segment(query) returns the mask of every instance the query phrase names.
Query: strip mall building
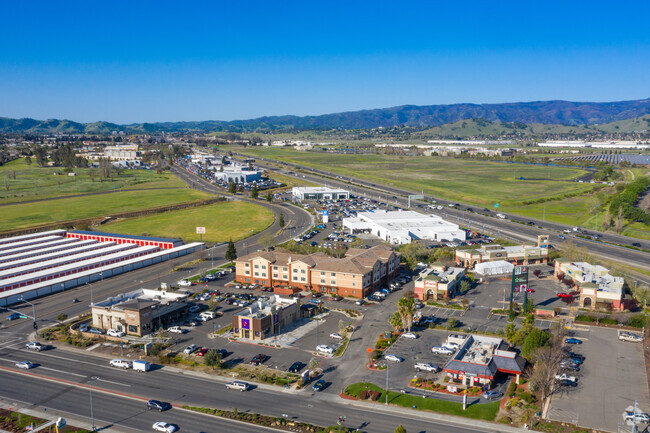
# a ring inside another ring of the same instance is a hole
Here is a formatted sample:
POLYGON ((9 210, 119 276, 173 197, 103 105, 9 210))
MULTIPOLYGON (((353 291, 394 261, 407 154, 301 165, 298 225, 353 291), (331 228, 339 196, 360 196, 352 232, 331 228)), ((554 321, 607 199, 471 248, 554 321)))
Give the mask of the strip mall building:
POLYGON ((400 254, 385 246, 381 245, 366 249, 350 248, 344 258, 333 258, 321 252, 308 255, 296 254, 284 251, 256 252, 236 260, 236 281, 240 283, 253 284, 274 288, 274 293, 289 294, 304 290, 313 290, 336 295, 363 298, 372 291, 397 277, 400 271, 400 254))

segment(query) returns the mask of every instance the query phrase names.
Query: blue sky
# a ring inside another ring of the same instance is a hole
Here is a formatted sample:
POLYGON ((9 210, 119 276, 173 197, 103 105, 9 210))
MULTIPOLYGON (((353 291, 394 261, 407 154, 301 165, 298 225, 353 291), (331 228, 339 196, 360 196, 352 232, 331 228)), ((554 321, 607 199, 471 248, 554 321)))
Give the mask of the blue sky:
POLYGON ((0 32, 0 117, 64 118, 85 122, 104 120, 120 123, 193 120, 232 120, 284 114, 311 115, 410 104, 491 103, 559 99, 579 101, 608 101, 650 98, 650 34, 647 30, 650 2, 512 1, 455 2, 429 1, 218 2, 106 1, 8 1, 0 3, 0 14, 4 17, 0 32))

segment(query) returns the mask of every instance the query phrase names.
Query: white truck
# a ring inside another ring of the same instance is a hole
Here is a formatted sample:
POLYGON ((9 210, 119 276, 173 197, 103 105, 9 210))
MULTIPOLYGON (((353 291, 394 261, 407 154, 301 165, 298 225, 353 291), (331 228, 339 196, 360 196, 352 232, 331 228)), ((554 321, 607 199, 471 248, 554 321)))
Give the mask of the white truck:
POLYGON ((633 342, 642 342, 644 338, 640 335, 622 331, 624 332, 619 332, 618 338, 622 341, 633 342))
POLYGON ((132 363, 132 367, 134 371, 142 372, 146 372, 150 370, 150 364, 148 361, 138 360, 134 360, 132 363))
POLYGON ((554 377, 557 381, 561 381, 565 380, 573 382, 577 382, 577 378, 574 376, 570 376, 565 373, 561 373, 563 374, 558 374, 554 377))
POLYGON ((506 219, 506 216, 505 215, 501 213, 497 213, 496 216, 497 217, 501 219, 506 219))

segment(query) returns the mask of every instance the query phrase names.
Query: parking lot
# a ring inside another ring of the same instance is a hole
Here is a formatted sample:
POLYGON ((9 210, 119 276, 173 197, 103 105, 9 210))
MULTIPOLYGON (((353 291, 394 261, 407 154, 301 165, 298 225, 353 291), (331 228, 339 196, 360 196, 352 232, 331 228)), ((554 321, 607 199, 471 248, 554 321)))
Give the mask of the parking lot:
POLYGON ((557 421, 576 423, 582 427, 586 427, 613 432, 624 431, 631 431, 630 426, 626 425, 622 416, 625 409, 637 400, 640 412, 649 412, 650 404, 642 343, 623 342, 618 340, 616 329, 584 326, 572 333, 584 343, 570 347, 573 351, 584 355, 586 359, 579 372, 569 372, 578 377, 578 386, 574 388, 563 388, 552 397, 548 418, 557 421))

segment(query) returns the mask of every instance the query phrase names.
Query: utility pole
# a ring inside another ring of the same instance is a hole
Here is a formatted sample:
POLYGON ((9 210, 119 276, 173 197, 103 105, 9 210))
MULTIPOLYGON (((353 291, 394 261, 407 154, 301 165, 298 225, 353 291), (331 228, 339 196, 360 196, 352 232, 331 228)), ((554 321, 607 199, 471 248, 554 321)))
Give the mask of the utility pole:
POLYGON ((22 302, 23 302, 27 303, 31 305, 33 310, 33 317, 32 315, 33 321, 33 328, 36 329, 37 329, 36 315, 35 310, 35 304, 32 303, 26 300, 25 300, 23 296, 21 296, 18 300, 22 302))
POLYGON ((95 432, 96 430, 94 416, 93 406, 92 381, 99 380, 100 378, 96 376, 92 376, 94 377, 91 377, 89 382, 90 394, 90 402, 91 418, 92 432, 95 432))
POLYGON ((389 379, 389 371, 388 373, 389 368, 388 361, 387 363, 385 359, 386 369, 386 391, 385 389, 386 396, 385 401, 385 405, 388 405, 388 397, 389 379))
POLYGON ((91 306, 94 305, 93 298, 93 288, 91 283, 87 282, 86 285, 89 285, 90 289, 90 294, 91 306))

